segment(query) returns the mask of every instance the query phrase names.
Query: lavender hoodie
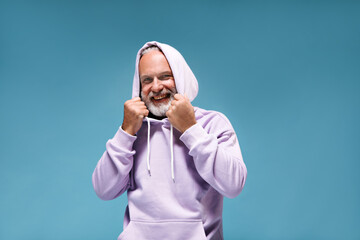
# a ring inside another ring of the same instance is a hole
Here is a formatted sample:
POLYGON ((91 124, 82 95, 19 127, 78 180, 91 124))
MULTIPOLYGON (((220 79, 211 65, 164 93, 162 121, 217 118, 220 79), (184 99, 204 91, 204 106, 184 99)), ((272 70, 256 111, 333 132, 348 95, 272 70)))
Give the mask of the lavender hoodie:
MULTIPOLYGON (((221 113, 214 111, 209 111, 194 107, 197 123, 182 134, 171 126, 167 118, 160 120, 149 118, 144 118, 142 126, 135 136, 129 135, 120 127, 113 138, 106 143, 106 150, 99 161, 93 173, 92 182, 96 193, 102 200, 112 200, 127 191, 128 205, 125 212, 123 232, 119 235, 118 240, 168 239, 173 240, 198 240, 209 239, 214 240, 223 239, 222 220, 223 196, 234 198, 241 192, 244 186, 247 174, 247 170, 243 161, 237 137, 228 119, 221 113)), ((191 101, 196 97, 198 90, 198 84, 196 78, 180 53, 171 46, 154 41, 146 43, 138 52, 136 60, 132 97, 139 96, 140 85, 138 67, 141 50, 154 44, 162 50, 168 61, 173 73, 177 90, 181 95, 186 94, 191 101)))

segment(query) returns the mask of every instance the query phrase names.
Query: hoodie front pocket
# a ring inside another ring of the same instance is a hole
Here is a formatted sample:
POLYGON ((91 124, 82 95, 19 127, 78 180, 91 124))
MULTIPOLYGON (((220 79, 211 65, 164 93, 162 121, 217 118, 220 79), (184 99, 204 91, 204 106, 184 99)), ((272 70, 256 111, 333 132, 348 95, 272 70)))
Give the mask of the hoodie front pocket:
POLYGON ((206 238, 203 226, 201 219, 188 219, 183 220, 165 220, 153 221, 135 220, 131 220, 128 225, 120 235, 119 234, 118 240, 157 240, 161 239, 182 240, 186 239, 189 240, 206 240, 206 238))

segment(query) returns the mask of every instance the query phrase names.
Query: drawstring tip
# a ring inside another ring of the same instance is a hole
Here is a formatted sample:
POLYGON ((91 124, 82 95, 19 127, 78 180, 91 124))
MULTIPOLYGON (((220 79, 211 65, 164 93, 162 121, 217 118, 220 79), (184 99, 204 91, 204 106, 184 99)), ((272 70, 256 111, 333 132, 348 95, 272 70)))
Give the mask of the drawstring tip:
POLYGON ((148 172, 149 176, 151 176, 151 173, 149 169, 148 172))
POLYGON ((173 181, 175 184, 175 179, 173 177, 173 181))

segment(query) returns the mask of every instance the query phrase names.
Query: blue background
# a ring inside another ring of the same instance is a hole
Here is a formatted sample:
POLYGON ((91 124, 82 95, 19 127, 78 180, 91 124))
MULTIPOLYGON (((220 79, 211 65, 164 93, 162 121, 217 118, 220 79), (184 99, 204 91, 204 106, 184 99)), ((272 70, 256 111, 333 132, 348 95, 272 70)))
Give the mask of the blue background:
POLYGON ((226 199, 224 206, 224 233, 226 239, 360 239, 360 174, 360 136, 359 132, 360 112, 360 2, 355 1, 196 1, 95 1, 0 1, 0 8, 0 155, 1 159, 0 178, 0 239, 115 239, 122 230, 122 221, 127 199, 125 195, 113 201, 102 201, 94 194, 90 177, 104 150, 106 141, 113 136, 122 122, 124 100, 130 99, 136 52, 146 41, 155 40, 172 45, 181 52, 198 78, 200 90, 194 105, 204 108, 223 112, 231 121, 237 133, 248 170, 248 178, 243 192, 236 199, 226 199))

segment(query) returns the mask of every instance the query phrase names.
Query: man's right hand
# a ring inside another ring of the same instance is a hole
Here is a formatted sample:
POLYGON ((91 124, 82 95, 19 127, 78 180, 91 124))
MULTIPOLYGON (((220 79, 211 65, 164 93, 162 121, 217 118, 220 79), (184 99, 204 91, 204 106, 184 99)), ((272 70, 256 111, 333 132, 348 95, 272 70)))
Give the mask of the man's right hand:
POLYGON ((124 107, 124 118, 122 126, 122 129, 128 133, 134 136, 141 127, 142 125, 142 121, 144 117, 148 116, 149 112, 145 104, 141 99, 140 97, 136 97, 132 99, 125 102, 124 107))

